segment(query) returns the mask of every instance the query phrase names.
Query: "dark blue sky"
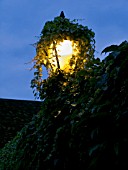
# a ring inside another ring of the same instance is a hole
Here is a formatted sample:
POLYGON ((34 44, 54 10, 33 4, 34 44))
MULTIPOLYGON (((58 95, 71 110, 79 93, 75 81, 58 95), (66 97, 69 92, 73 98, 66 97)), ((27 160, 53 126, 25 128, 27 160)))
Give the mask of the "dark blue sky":
POLYGON ((46 21, 52 20, 59 15, 62 10, 65 12, 66 17, 72 20, 75 19, 85 19, 79 23, 87 26, 93 30, 96 34, 95 38, 96 42, 96 56, 102 59, 105 57, 100 55, 101 51, 106 47, 113 44, 119 44, 123 41, 128 39, 128 0, 87 0, 89 1, 81 0, 77 1, 71 0, 53 0, 50 2, 47 0, 0 0, 0 98, 6 98, 17 99, 34 100, 34 96, 30 87, 30 82, 33 77, 33 72, 28 70, 31 66, 31 64, 24 64, 32 60, 35 55, 35 49, 30 45, 36 42, 37 40, 35 36, 39 35, 46 21))

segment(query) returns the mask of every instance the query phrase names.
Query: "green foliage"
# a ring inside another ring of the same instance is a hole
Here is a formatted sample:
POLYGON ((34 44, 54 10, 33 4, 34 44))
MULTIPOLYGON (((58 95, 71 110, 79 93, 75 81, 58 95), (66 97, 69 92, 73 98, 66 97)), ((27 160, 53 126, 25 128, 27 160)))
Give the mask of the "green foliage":
POLYGON ((94 58, 95 43, 94 36, 94 32, 86 27, 88 26, 83 26, 77 23, 77 20, 70 21, 69 19, 65 18, 63 18, 59 16, 53 19, 55 20, 46 22, 40 36, 39 41, 35 44, 36 50, 36 55, 33 60, 34 64, 33 68, 35 69, 34 75, 34 79, 31 82, 31 86, 33 90, 35 96, 41 98, 39 99, 43 99, 42 95, 43 87, 44 87, 47 80, 46 81, 42 79, 43 73, 42 68, 45 67, 49 74, 53 77, 60 73, 65 74, 67 78, 67 76, 72 76, 73 73, 86 68, 87 70, 88 65, 94 58), (57 52, 56 47, 59 43, 64 41, 65 40, 69 40, 74 44, 72 44, 74 52, 77 52, 77 55, 73 54, 69 62, 69 70, 68 75, 67 75, 64 70, 61 70, 58 58, 60 57, 57 52), (56 62, 55 63, 57 62, 57 69, 55 69, 55 64, 52 63, 56 62))
POLYGON ((71 76, 57 74, 47 79, 42 89, 45 89, 43 94, 47 94, 42 104, 42 110, 38 114, 34 116, 32 121, 18 133, 16 137, 2 149, 0 151, 0 169, 3 170, 38 170, 43 169, 47 170, 70 169, 74 168, 82 170, 86 169, 89 170, 102 169, 107 170, 111 167, 113 169, 127 169, 128 167, 127 161, 128 145, 128 80, 127 76, 128 70, 128 43, 124 41, 122 47, 118 46, 117 51, 111 52, 102 62, 98 59, 93 60, 93 62, 89 64, 90 69, 83 69, 79 71, 71 76))
POLYGON ((94 58, 94 50, 95 46, 94 33, 86 27, 79 24, 64 17, 57 17, 52 21, 46 22, 46 23, 41 33, 39 41, 35 45, 37 54, 33 60, 34 64, 33 68, 37 70, 34 73, 34 78, 31 83, 35 96, 39 96, 43 101, 41 111, 33 117, 32 121, 21 130, 14 139, 5 145, 5 147, 0 150, 0 169, 3 170, 57 170, 76 169, 85 170, 83 169, 92 170, 98 169, 100 170, 117 169, 128 169, 127 158, 126 156, 128 152, 128 80, 127 76, 128 70, 128 43, 125 41, 119 45, 113 45, 104 49, 102 53, 110 52, 108 56, 102 61, 98 58, 94 58), (53 60, 57 60, 59 56, 56 52, 56 45, 64 40, 69 40, 76 44, 78 51, 77 56, 73 55, 70 61, 70 71, 61 70, 58 62, 57 65, 58 69, 54 70, 54 66, 51 62, 51 56, 49 50, 53 50, 56 54, 52 54, 53 60), (42 66, 44 66, 50 74, 46 80, 43 80, 42 75, 42 66))

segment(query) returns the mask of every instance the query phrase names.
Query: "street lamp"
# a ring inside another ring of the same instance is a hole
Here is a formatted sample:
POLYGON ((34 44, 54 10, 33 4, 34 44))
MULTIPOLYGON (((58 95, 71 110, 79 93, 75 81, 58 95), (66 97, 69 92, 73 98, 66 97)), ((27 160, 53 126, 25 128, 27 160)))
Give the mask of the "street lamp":
POLYGON ((65 18, 64 13, 61 12, 60 16, 55 18, 54 19, 53 21, 49 21, 45 24, 43 29, 39 40, 36 44, 36 55, 33 61, 34 61, 34 68, 38 69, 36 73, 39 75, 39 80, 42 75, 42 66, 44 66, 48 72, 50 76, 54 73, 63 71, 64 72, 73 73, 75 68, 75 71, 79 70, 84 68, 86 61, 90 59, 89 58, 93 57, 94 51, 94 46, 95 42, 94 37, 94 33, 85 26, 80 25, 74 21, 70 21, 69 19, 65 18))
POLYGON ((77 23, 78 20, 75 20, 71 21, 65 17, 63 12, 61 12, 60 16, 54 18, 54 19, 55 20, 46 22, 43 28, 38 41, 35 45, 36 49, 36 55, 33 60, 34 65, 32 66, 35 70, 34 74, 34 78, 31 82, 31 87, 35 89, 35 91, 40 91, 43 87, 44 80, 43 79, 43 69, 46 68, 48 74, 48 78, 53 77, 57 75, 63 75, 59 73, 62 73, 66 76, 71 76, 75 73, 76 74, 77 72, 88 68, 90 60, 91 61, 93 61, 95 48, 94 32, 86 26, 77 23))

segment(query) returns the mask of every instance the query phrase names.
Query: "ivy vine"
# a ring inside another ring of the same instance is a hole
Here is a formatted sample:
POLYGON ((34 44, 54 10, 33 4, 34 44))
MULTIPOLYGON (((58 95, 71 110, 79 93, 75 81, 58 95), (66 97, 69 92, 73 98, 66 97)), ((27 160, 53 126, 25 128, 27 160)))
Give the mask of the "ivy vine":
POLYGON ((43 95, 42 91, 43 87, 46 82, 47 81, 43 79, 43 68, 45 67, 49 76, 49 77, 54 76, 61 74, 65 75, 65 71, 61 69, 59 63, 59 59, 58 61, 59 56, 56 49, 57 45, 65 40, 69 40, 73 43, 72 46, 74 47, 74 51, 77 50, 77 54, 75 55, 73 54, 69 62, 69 70, 70 70, 66 76, 70 76, 75 73, 81 70, 86 68, 86 71, 89 64, 94 58, 95 45, 95 41, 94 37, 95 35, 93 31, 86 26, 84 26, 78 23, 77 20, 70 21, 70 20, 64 17, 58 16, 59 17, 55 17, 53 21, 50 21, 46 22, 41 32, 40 37, 38 42, 34 44, 36 48, 36 55, 33 60, 34 65, 33 66, 34 70, 35 69, 34 73, 34 77, 32 81, 31 82, 31 86, 33 90, 35 96, 39 96, 42 100, 43 99, 42 95, 43 95), (51 61, 51 60, 57 63, 57 67, 56 71, 54 68, 54 64, 51 61), (53 52, 51 57, 51 51, 54 51, 54 55, 53 52))

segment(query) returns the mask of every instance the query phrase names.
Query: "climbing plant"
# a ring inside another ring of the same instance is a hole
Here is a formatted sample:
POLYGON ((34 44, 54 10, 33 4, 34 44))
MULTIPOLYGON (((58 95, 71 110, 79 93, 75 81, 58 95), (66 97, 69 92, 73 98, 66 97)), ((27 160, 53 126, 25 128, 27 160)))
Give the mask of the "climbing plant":
POLYGON ((32 121, 23 128, 12 141, 8 142, 0 151, 0 169, 3 170, 38 170, 42 169, 47 170, 54 170, 77 169, 84 170, 82 169, 92 170, 99 169, 99 170, 118 169, 128 169, 128 161, 127 157, 128 149, 128 75, 128 42, 124 41, 119 45, 113 45, 104 49, 102 53, 110 53, 103 61, 94 58, 95 41, 93 32, 87 28, 77 23, 77 20, 71 21, 63 16, 62 15, 46 23, 42 31, 38 42, 35 44, 36 48, 36 55, 33 60, 34 62, 33 68, 35 69, 34 78, 31 83, 35 95, 39 95, 40 98, 44 100, 42 103, 42 108, 39 113, 35 113, 32 121), (59 55, 57 49, 57 45, 65 40, 70 40, 78 53, 73 54, 69 62, 69 70, 61 69, 59 61, 59 55), (43 80, 42 69, 44 66, 49 74, 48 78, 43 80), (57 67, 53 66, 56 62, 57 67))
POLYGON ((34 95, 37 96, 39 95, 40 98, 43 99, 43 92, 42 90, 45 85, 46 88, 46 80, 43 79, 43 68, 45 67, 47 71, 48 75, 48 77, 53 77, 58 75, 59 74, 63 75, 70 76, 78 71, 86 68, 87 71, 87 69, 89 64, 94 58, 95 44, 94 35, 95 35, 93 31, 86 26, 84 26, 78 23, 78 20, 75 20, 71 21, 63 16, 63 18, 60 14, 60 16, 54 18, 54 19, 55 20, 46 22, 41 32, 38 42, 34 44, 36 49, 36 55, 33 60, 33 68, 35 69, 34 76, 33 80, 31 82, 31 86, 33 89, 34 95), (57 50, 57 46, 63 42, 65 42, 63 41, 67 40, 71 42, 73 53, 69 60, 68 67, 68 71, 67 73, 66 69, 61 69, 59 61, 60 56, 57 50))
POLYGON ((60 169, 64 170, 73 168, 83 170, 83 169, 92 170, 96 169, 103 170, 107 170, 111 167, 113 169, 128 169, 128 160, 127 156, 128 150, 128 79, 127 75, 128 71, 128 42, 124 41, 120 45, 108 47, 102 51, 110 54, 102 61, 102 65, 97 68, 93 67, 93 71, 89 72, 84 71, 80 71, 76 74, 76 78, 63 88, 63 90, 57 88, 57 77, 53 76, 48 81, 47 87, 51 88, 51 84, 55 83, 55 90, 52 86, 52 91, 54 91, 50 97, 51 90, 47 92, 49 97, 44 100, 42 104, 42 110, 33 117, 32 121, 21 130, 13 140, 6 144, 4 148, 0 149, 0 169, 3 170, 38 170, 42 169, 49 170, 56 170, 60 169))

